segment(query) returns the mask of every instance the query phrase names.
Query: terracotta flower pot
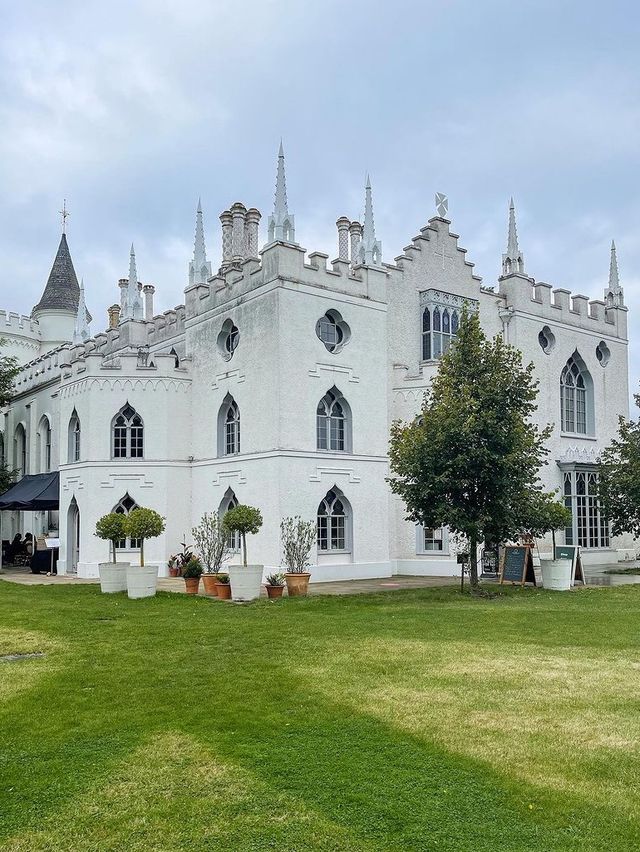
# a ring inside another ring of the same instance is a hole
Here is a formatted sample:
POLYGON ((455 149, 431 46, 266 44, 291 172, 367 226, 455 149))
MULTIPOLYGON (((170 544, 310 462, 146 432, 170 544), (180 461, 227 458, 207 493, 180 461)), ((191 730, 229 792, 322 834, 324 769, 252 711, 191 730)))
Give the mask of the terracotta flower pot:
POLYGON ((269 599, 281 598, 283 594, 284 588, 283 586, 275 586, 267 584, 266 587, 267 594, 269 599))
POLYGON ((205 594, 213 597, 217 596, 217 588, 218 584, 216 574, 210 574, 206 573, 202 575, 202 580, 205 594))
POLYGON ((179 568, 175 567, 170 567, 169 570, 169 576, 172 577, 178 577, 180 572, 179 573, 179 568))
POLYGON ((229 583, 225 584, 217 582, 216 585, 217 591, 217 595, 219 599, 227 600, 231 600, 231 587, 229 583))
POLYGON ((184 577, 185 583, 186 594, 195 595, 199 592, 200 577, 184 577))
POLYGON ((290 596, 306 596, 308 593, 308 587, 311 574, 307 572, 301 573, 292 573, 286 572, 285 577, 289 597, 290 596))

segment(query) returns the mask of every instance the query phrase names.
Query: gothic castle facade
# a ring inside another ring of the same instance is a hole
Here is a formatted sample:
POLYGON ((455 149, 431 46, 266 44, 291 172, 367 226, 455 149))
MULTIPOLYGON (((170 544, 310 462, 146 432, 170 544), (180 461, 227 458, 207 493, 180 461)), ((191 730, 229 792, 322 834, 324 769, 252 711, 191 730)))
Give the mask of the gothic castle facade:
MULTIPOLYGON (((128 278, 120 280, 120 300, 110 308, 107 330, 90 336, 88 313, 64 233, 43 295, 29 317, 0 311, 0 334, 21 364, 13 401, 2 414, 2 453, 21 474, 60 469, 59 516, 11 516, 13 529, 40 531, 59 523, 61 544, 58 571, 96 577, 99 562, 107 560, 107 547, 93 535, 97 518, 113 510, 127 512, 137 505, 153 507, 167 519, 165 535, 148 543, 145 553, 165 575, 167 559, 206 510, 224 512, 237 502, 259 506, 266 522, 251 544, 251 560, 271 568, 282 564, 278 525, 283 515, 317 518, 318 540, 312 556, 314 580, 389 576, 395 574, 451 574, 457 570, 445 530, 425 530, 405 520, 404 508, 387 487, 390 422, 415 418, 440 356, 455 338, 462 306, 477 312, 487 335, 501 334, 533 363, 540 383, 537 418, 540 424, 554 423, 548 464, 541 473, 548 488, 557 488, 574 514, 564 541, 581 545, 586 561, 615 562, 630 539, 612 540, 595 496, 597 455, 616 432, 618 415, 628 413, 627 316, 613 245, 604 299, 597 301, 533 279, 526 270, 511 203, 502 274, 494 288, 482 285, 442 206, 392 263, 385 261, 374 228, 371 186, 367 180, 363 223, 338 218, 338 258, 316 251, 309 254, 296 241, 295 219, 288 209, 282 148, 278 160, 275 204, 265 245, 259 239, 260 211, 237 202, 222 214, 222 264, 215 274, 206 255, 202 210, 198 205, 194 254, 182 305, 156 316, 153 310, 154 287, 140 284, 132 246, 128 278)), ((120 559, 134 559, 137 542, 125 541, 120 559)))

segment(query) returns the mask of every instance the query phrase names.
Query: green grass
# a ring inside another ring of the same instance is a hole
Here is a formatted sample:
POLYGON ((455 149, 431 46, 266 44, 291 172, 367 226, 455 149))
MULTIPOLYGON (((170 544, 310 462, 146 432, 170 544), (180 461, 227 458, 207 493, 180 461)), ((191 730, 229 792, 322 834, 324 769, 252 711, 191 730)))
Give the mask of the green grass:
POLYGON ((1 582, 0 591, 0 654, 43 651, 47 656, 0 664, 0 849, 16 852, 114 850, 353 850, 373 852, 384 850, 543 850, 549 852, 640 849, 638 746, 640 739, 640 587, 580 590, 568 595, 516 588, 493 600, 470 600, 451 588, 361 596, 286 600, 241 606, 163 593, 145 602, 103 595, 93 586, 27 587, 1 582))

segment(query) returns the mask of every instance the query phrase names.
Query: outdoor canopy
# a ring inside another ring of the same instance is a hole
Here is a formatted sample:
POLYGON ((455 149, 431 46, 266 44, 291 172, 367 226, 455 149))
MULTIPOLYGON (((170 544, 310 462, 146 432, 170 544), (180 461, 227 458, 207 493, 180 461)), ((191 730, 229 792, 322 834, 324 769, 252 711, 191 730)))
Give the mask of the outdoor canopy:
POLYGON ((0 496, 0 511, 7 510, 38 511, 43 510, 57 510, 59 506, 59 472, 27 475, 0 496))

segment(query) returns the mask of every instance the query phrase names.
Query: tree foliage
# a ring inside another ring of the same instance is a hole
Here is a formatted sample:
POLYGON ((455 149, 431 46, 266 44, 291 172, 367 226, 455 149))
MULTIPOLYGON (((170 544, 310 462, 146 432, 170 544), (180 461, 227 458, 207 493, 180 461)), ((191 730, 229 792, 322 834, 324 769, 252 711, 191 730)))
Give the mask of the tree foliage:
POLYGON ((230 555, 230 550, 227 532, 217 513, 204 513, 199 524, 191 529, 195 545, 207 573, 218 573, 223 562, 230 555))
MULTIPOLYGON (((5 406, 10 402, 13 390, 13 382, 19 370, 18 364, 16 359, 10 356, 0 354, 0 406, 5 406)), ((0 460, 0 495, 8 490, 15 481, 18 470, 10 468, 5 460, 0 460)), ((5 436, 5 457, 8 451, 8 443, 7 436, 5 436)), ((0 351, 6 343, 6 340, 0 339, 0 351)))
POLYGON ((500 335, 490 341, 483 333, 477 316, 464 311, 456 340, 441 359, 431 387, 426 393, 421 416, 409 425, 397 422, 392 425, 390 449, 391 489, 404 500, 410 519, 427 527, 448 526, 453 532, 465 535, 470 543, 472 588, 477 588, 477 544, 483 541, 507 541, 531 525, 552 495, 543 491, 539 476, 540 467, 547 462, 545 444, 552 427, 539 429, 530 419, 536 407, 537 383, 533 376, 533 364, 523 367, 520 351, 504 343, 500 335))
POLYGON ((309 554, 317 535, 317 524, 313 521, 305 521, 299 516, 283 518, 280 525, 283 554, 283 560, 290 573, 303 573, 309 564, 309 554))
POLYGON ((132 510, 126 517, 126 531, 129 538, 136 539, 140 539, 141 543, 140 554, 140 565, 144 567, 144 539, 159 537, 165 529, 165 522, 163 517, 156 511, 148 508, 139 507, 132 510))
POLYGON ((111 542, 113 562, 117 562, 116 553, 116 543, 125 538, 127 534, 126 521, 126 516, 121 513, 113 512, 103 516, 97 521, 96 526, 95 535, 99 538, 111 542))
MULTIPOLYGON (((598 491, 604 514, 611 522, 611 530, 614 535, 619 535, 625 532, 632 532, 635 537, 640 536, 640 422, 620 417, 617 435, 602 453, 599 460, 599 478, 598 491)), ((640 393, 634 396, 636 405, 640 407, 640 393)))
POLYGON ((243 564, 247 566, 246 534, 256 534, 260 529, 263 523, 263 519, 259 509, 244 504, 240 504, 230 510, 223 516, 223 525, 230 532, 238 532, 241 536, 243 552, 243 564))

